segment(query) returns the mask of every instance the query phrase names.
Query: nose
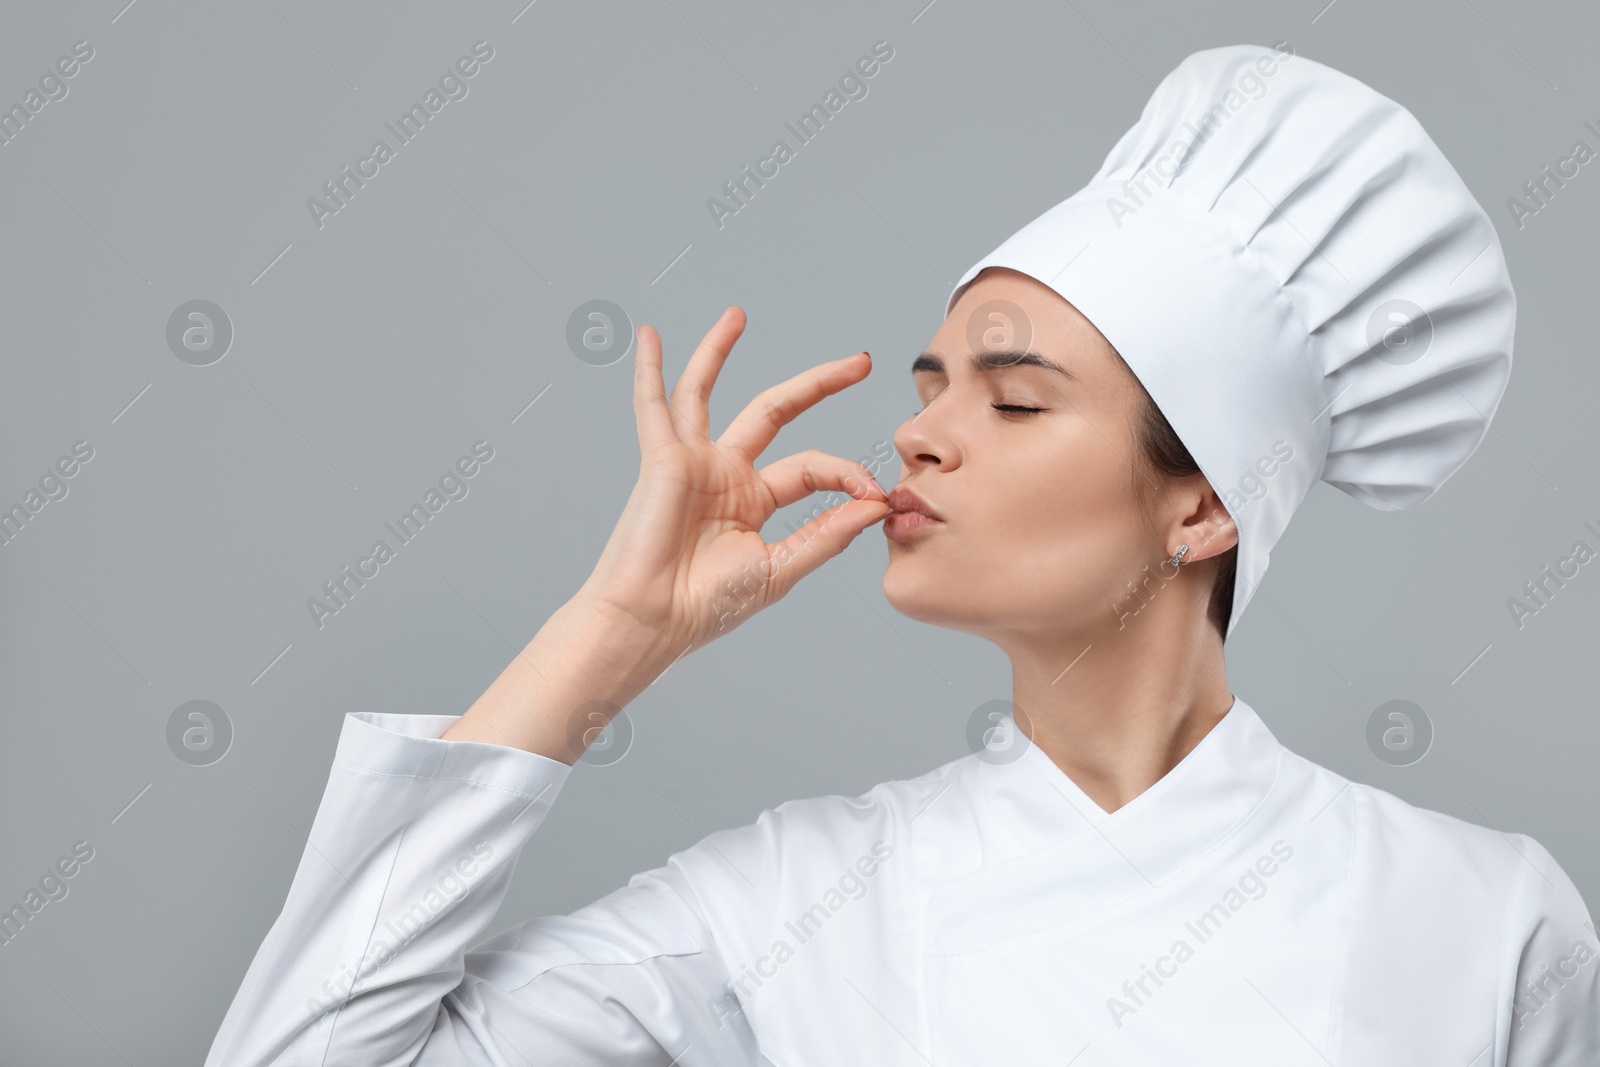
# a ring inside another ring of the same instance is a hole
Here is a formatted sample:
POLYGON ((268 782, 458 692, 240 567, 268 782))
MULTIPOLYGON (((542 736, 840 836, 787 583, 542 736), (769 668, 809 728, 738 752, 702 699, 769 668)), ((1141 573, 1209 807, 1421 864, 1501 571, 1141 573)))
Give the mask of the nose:
POLYGON ((903 423, 894 434, 893 442, 899 454, 906 473, 933 467, 948 471, 960 465, 960 451, 936 412, 938 397, 929 406, 903 423))

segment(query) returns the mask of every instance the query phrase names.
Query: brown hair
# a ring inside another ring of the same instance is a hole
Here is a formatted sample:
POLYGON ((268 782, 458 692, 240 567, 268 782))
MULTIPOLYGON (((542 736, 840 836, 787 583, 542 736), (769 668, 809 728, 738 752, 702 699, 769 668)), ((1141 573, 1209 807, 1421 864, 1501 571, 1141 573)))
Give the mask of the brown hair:
MULTIPOLYGON (((1143 460, 1150 473, 1176 479, 1202 473, 1200 468, 1167 419, 1142 385, 1138 383, 1142 404, 1135 426, 1135 436, 1143 460)), ((1208 607, 1208 617, 1225 641, 1233 605, 1238 552, 1236 544, 1223 555, 1208 607)), ((1149 505, 1148 481, 1135 476, 1142 503, 1149 505)))

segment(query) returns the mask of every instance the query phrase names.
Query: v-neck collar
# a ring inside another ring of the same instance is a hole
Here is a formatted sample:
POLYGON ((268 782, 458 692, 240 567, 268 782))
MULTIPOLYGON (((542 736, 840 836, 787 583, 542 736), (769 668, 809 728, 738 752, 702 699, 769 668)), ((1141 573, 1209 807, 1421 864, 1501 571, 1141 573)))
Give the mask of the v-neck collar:
POLYGON ((1006 764, 977 760, 977 793, 993 829, 1013 842, 1019 852, 1030 852, 1086 834, 1099 834, 1153 885, 1175 872, 1236 830, 1265 798, 1276 781, 1283 748, 1253 708, 1236 696, 1229 710, 1179 763, 1146 790, 1115 811, 1107 813, 1040 748, 1023 738, 1025 750, 1006 764))

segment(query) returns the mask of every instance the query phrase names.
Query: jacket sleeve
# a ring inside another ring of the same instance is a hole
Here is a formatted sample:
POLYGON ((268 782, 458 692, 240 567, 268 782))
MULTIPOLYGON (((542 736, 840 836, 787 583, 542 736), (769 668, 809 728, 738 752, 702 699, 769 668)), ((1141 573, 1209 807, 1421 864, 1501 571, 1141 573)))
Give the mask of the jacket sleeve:
POLYGON ((498 910, 522 847, 539 826, 573 767, 548 757, 503 746, 439 738, 457 717, 353 713, 346 715, 326 789, 283 909, 253 959, 206 1058, 205 1067, 340 1067, 650 1064, 710 1065, 763 1063, 693 890, 673 860, 571 914, 531 919, 467 951, 498 910))
POLYGON ((1574 883, 1549 852, 1531 836, 1517 834, 1526 863, 1521 865, 1522 881, 1514 947, 1519 949, 1509 1029, 1507 1067, 1591 1067, 1600 1061, 1600 953, 1594 923, 1574 883))

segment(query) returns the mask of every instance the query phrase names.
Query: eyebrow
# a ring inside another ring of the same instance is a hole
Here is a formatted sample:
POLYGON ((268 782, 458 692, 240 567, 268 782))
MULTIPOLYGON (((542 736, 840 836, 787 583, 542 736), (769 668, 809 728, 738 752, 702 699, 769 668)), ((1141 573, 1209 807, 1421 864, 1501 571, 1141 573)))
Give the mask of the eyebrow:
MULTIPOLYGON (((976 372, 991 372, 1019 366, 1035 366, 1058 373, 1069 379, 1078 380, 1078 376, 1053 359, 1033 351, 995 351, 975 354, 970 357, 970 366, 976 372)), ((945 374, 945 366, 942 357, 931 352, 924 352, 914 360, 910 370, 913 375, 922 371, 945 374)))

